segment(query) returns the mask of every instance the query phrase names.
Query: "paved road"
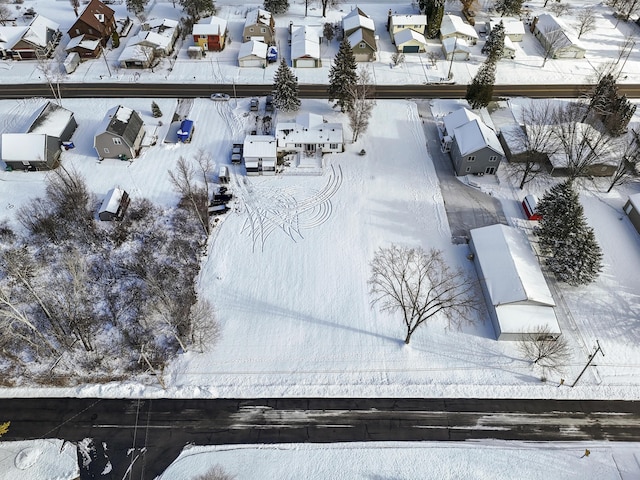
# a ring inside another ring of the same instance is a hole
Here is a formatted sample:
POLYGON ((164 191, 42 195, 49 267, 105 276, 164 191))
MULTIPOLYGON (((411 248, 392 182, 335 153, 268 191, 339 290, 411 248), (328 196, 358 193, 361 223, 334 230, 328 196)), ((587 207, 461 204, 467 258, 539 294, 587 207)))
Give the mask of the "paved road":
MULTIPOLYGON (((105 79, 104 83, 60 83, 62 98, 121 98, 125 97, 144 98, 186 98, 207 97, 213 92, 220 92, 239 97, 247 97, 255 95, 265 95, 270 92, 272 85, 268 84, 251 85, 193 84, 177 84, 165 83, 161 84, 114 82, 105 79)), ((432 98, 465 98, 467 85, 454 84, 433 84, 431 85, 376 85, 372 90, 372 96, 379 99, 432 98)), ((517 96, 526 96, 534 98, 573 98, 582 96, 587 89, 586 85, 572 84, 546 85, 495 85, 494 90, 494 97, 517 96)), ((51 91, 47 84, 28 84, 12 85, 6 84, 0 90, 0 98, 9 99, 14 98, 51 97, 51 91)), ((328 98, 327 85, 300 84, 300 98, 328 98)), ((629 85, 623 84, 618 86, 619 91, 631 98, 640 98, 640 85, 629 85)))
POLYGON ((91 437, 98 448, 92 454, 93 460, 83 472, 83 479, 152 479, 166 469, 185 445, 191 443, 199 445, 300 442, 321 443, 379 441, 458 441, 472 439, 490 439, 544 441, 580 441, 585 440, 640 441, 640 402, 608 401, 576 401, 505 399, 295 399, 141 400, 49 399, 1 399, 0 404, 3 419, 11 420, 11 428, 3 440, 59 438, 74 442, 91 437), (101 475, 108 461, 113 466, 109 474, 101 475))

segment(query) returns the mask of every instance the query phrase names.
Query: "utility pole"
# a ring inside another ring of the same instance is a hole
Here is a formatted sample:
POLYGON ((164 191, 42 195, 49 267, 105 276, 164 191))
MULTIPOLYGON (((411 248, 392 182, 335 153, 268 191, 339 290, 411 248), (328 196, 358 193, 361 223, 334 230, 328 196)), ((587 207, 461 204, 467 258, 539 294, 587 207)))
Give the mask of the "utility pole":
POLYGON ((447 79, 450 80, 452 77, 452 68, 455 55, 455 53, 457 45, 457 37, 455 37, 453 50, 451 53, 451 60, 448 75, 447 79))
POLYGON ((105 61, 106 66, 110 77, 112 76, 111 72, 106 55, 104 47, 101 42, 100 44, 101 52, 103 57, 105 61))
POLYGON ((600 352, 604 358, 605 354, 602 350, 598 340, 596 340, 597 346, 596 350, 594 352, 589 358, 587 363, 576 379, 571 386, 573 388, 577 383, 586 370, 590 365, 598 352, 600 352))

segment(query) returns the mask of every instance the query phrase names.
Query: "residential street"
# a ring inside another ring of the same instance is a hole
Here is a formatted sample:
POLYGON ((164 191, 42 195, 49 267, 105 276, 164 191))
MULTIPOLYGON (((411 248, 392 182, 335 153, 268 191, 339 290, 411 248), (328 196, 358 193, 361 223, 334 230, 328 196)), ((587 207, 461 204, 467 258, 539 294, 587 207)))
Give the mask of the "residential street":
POLYGON ((49 398, 40 399, 0 399, 0 408, 11 422, 10 431, 2 440, 59 438, 74 442, 90 437, 98 448, 91 455, 93 459, 83 471, 81 478, 121 479, 128 478, 152 480, 167 467, 187 444, 204 445, 281 443, 310 443, 384 441, 459 441, 477 439, 548 441, 575 441, 598 440, 633 442, 640 441, 640 403, 621 401, 574 401, 511 399, 292 399, 143 400, 49 398))

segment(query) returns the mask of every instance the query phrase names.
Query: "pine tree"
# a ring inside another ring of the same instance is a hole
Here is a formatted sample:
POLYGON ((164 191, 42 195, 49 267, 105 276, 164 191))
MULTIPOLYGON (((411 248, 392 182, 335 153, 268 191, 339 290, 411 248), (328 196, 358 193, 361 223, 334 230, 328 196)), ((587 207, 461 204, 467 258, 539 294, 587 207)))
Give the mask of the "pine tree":
POLYGON ((570 179, 555 186, 548 190, 538 204, 538 212, 543 216, 536 230, 541 250, 545 257, 545 263, 558 280, 575 286, 594 282, 602 268, 602 253, 592 228, 588 226, 579 197, 570 179))
POLYGON ((466 99, 473 109, 479 108, 487 106, 492 99, 495 80, 495 63, 488 60, 480 66, 480 67, 476 75, 468 86, 467 88, 466 99))
POLYGON ((154 101, 153 100, 151 106, 152 116, 155 118, 163 117, 161 116, 163 115, 161 110, 157 103, 154 101))
POLYGON ((492 62, 497 62, 503 57, 505 38, 505 30, 503 22, 501 20, 500 23, 493 28, 482 49, 482 53, 487 54, 488 60, 492 62))
POLYGON ((148 2, 148 0, 126 0, 125 4, 126 2, 127 9, 137 16, 144 12, 146 6, 148 2))
POLYGON ((627 99, 626 95, 622 95, 617 97, 611 101, 611 105, 609 113, 606 116, 604 120, 604 125, 607 132, 611 135, 616 137, 622 135, 627 131, 627 127, 636 110, 636 105, 632 103, 627 99))
POLYGON ((523 0, 496 0, 494 7, 502 16, 511 16, 511 15, 515 16, 519 15, 522 9, 523 0))
POLYGON ((282 58, 280 64, 274 76, 273 95, 273 103, 276 108, 283 111, 297 111, 301 104, 299 97, 298 85, 297 80, 293 73, 286 63, 282 58))
POLYGON ((268 11, 273 14, 283 14, 287 12, 289 8, 288 0, 264 0, 264 9, 268 11))
POLYGON ((425 12, 428 20, 426 36, 431 39, 437 38, 438 37, 445 9, 445 0, 420 0, 420 9, 425 12))
POLYGON ((341 42, 332 66, 329 73, 329 81, 328 92, 330 101, 336 101, 334 106, 339 106, 342 112, 346 112, 350 111, 353 105, 352 95, 350 93, 356 85, 358 80, 356 60, 348 40, 345 37, 341 42))

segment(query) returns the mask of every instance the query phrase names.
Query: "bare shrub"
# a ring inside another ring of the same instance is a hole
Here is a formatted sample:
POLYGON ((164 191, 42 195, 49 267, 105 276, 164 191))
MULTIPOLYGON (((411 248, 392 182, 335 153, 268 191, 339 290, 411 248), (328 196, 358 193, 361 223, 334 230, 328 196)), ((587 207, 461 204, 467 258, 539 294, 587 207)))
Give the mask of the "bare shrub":
POLYGON ((521 338, 518 342, 518 348, 522 354, 526 359, 548 371, 561 371, 571 358, 571 352, 565 337, 552 335, 547 326, 539 326, 531 332, 522 334, 521 338))
POLYGON ((193 480, 233 480, 237 477, 228 473, 224 470, 222 466, 218 465, 215 465, 208 470, 208 471, 193 478, 193 480))

